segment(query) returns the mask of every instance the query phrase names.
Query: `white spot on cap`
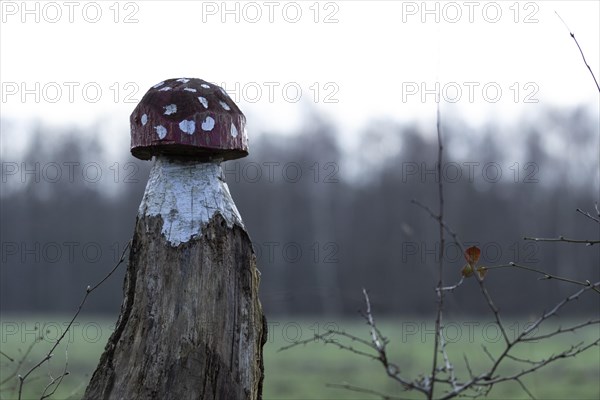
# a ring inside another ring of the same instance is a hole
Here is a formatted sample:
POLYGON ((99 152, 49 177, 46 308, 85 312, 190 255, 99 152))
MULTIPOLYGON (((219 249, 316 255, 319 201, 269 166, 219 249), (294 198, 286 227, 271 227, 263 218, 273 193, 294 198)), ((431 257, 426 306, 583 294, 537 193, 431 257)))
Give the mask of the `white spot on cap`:
POLYGON ((163 107, 165 110, 164 115, 169 115, 173 114, 177 112, 177 108, 176 104, 171 104, 163 107))
POLYGON ((167 129, 161 125, 154 127, 156 131, 159 138, 159 139, 163 139, 166 137, 167 133, 167 129))
POLYGON ((142 125, 146 125, 146 124, 148 120, 148 118, 147 114, 143 114, 141 118, 141 121, 142 125))
POLYGON ((165 87, 159 90, 160 91, 168 91, 172 90, 172 88, 167 86, 168 87, 165 87))
POLYGON ((220 101, 220 106, 221 104, 222 108, 229 111, 230 109, 231 108, 227 105, 228 104, 222 101, 220 101))
POLYGON ((208 103, 207 99, 201 96, 199 96, 198 99, 200 102, 205 108, 206 109, 208 109, 208 103))
POLYGON ((189 88, 187 87, 183 89, 184 91, 195 92, 196 92, 196 89, 192 88, 189 88))
POLYGON ((228 96, 228 94, 223 88, 219 88, 222 93, 226 96, 228 96))
POLYGON ((153 86, 154 89, 155 87, 155 89, 163 85, 164 83, 164 81, 161 81, 161 82, 153 86))
POLYGON ((214 128, 215 122, 215 120, 211 117, 209 116, 208 115, 202 123, 202 129, 205 131, 210 131, 214 128))
POLYGON ((208 89, 211 87, 207 84, 201 84, 200 86, 204 88, 208 89))
POLYGON ((184 120, 179 123, 179 128, 184 132, 191 135, 195 132, 195 122, 192 120, 184 120))
POLYGON ((238 136, 238 131, 234 124, 232 122, 231 129, 231 136, 235 138, 236 137, 238 136))
POLYGON ((178 79, 175 81, 179 82, 186 83, 190 81, 189 79, 185 78, 182 78, 178 79))

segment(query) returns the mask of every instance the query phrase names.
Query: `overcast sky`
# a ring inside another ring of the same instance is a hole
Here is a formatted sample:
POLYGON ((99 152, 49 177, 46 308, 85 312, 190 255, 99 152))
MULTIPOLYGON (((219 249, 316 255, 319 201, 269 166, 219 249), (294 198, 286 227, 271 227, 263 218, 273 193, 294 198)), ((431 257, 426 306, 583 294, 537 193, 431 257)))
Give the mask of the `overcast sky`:
MULTIPOLYGON (((38 119, 57 126, 76 124, 85 127, 101 120, 109 132, 128 129, 128 116, 149 87, 162 80, 177 77, 195 77, 223 85, 248 117, 249 131, 293 131, 306 122, 308 106, 327 115, 351 136, 374 118, 430 121, 435 115, 435 89, 440 91, 443 111, 459 112, 468 123, 477 124, 492 120, 508 121, 550 106, 566 107, 582 104, 598 109, 598 92, 573 40, 555 12, 559 13, 577 37, 594 72, 600 76, 600 9, 598 1, 470 2, 355 1, 241 2, 157 1, 39 2, 1 1, 2 23, 0 30, 0 79, 2 83, 1 116, 16 122, 38 119)), ((2 125, 2 140, 19 135, 12 126, 2 125)))

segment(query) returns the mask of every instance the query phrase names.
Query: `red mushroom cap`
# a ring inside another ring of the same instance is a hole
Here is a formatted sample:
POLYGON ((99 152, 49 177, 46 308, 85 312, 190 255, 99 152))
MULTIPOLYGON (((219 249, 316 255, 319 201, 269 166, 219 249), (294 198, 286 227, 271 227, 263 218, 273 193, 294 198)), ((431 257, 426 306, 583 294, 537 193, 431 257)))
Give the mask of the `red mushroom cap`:
POLYGON ((150 88, 136 107, 130 117, 131 131, 131 154, 140 159, 147 160, 156 155, 164 155, 201 160, 221 159, 227 160, 245 157, 248 153, 248 140, 245 128, 245 117, 238 107, 221 87, 200 79, 192 78, 180 78, 163 81, 150 88))

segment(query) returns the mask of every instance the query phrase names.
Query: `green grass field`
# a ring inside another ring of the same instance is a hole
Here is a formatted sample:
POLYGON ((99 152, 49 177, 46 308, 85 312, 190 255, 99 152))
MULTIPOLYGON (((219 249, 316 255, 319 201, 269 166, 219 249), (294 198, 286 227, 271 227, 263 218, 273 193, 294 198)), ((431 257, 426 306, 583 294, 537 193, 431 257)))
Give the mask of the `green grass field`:
MULTIPOLYGON (((346 383, 406 398, 423 398, 414 393, 403 392, 397 384, 385 376, 379 363, 319 342, 315 342, 280 352, 280 348, 296 341, 311 338, 316 333, 323 333, 332 328, 343 330, 368 339, 368 327, 359 319, 330 321, 303 319, 269 320, 269 339, 265 347, 265 368, 264 399, 371 399, 376 397, 328 386, 332 384, 346 383)), ((86 316, 81 318, 55 352, 50 362, 45 364, 28 378, 24 386, 23 399, 38 399, 51 378, 60 376, 68 360, 68 374, 52 399, 79 399, 82 394, 110 334, 115 320, 86 316)), ((0 355, 0 382, 8 381, 1 385, 0 399, 17 399, 18 377, 12 375, 30 345, 41 331, 46 337, 33 347, 17 372, 23 375, 50 349, 56 339, 64 330, 68 317, 31 316, 23 317, 2 315, 0 345, 3 353, 15 360, 11 362, 5 355, 0 355)), ((544 399, 600 399, 600 348, 595 347, 576 357, 559 361, 522 380, 537 398, 544 399)), ((383 334, 390 339, 389 356, 408 377, 416 377, 422 372, 429 372, 431 367, 433 336, 433 322, 404 318, 399 320, 381 319, 378 323, 383 334)), ((481 349, 484 344, 493 355, 503 346, 495 324, 474 319, 447 323, 448 353, 459 377, 468 378, 463 355, 467 356, 473 372, 477 372, 490 365, 490 360, 481 349)), ((596 324, 577 334, 567 333, 546 341, 520 345, 515 355, 522 358, 542 359, 582 341, 588 342, 599 338, 600 329, 596 324)), ((487 398, 496 399, 517 399, 529 397, 518 384, 511 382, 497 385, 487 398)), ((526 321, 507 322, 510 336, 518 335, 526 326, 526 321)), ((521 367, 513 364, 500 372, 518 371, 521 367)), ((562 321, 564 327, 569 321, 562 321)))

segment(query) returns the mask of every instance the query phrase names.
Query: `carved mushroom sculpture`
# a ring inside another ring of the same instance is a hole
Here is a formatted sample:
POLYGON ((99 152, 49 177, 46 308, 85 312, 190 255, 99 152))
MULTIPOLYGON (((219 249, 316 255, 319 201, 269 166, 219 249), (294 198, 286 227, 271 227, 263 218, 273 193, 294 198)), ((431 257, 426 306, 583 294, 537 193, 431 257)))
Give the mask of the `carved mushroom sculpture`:
POLYGON ((124 298, 119 319, 85 394, 84 399, 122 399, 145 398, 174 399, 257 399, 261 397, 263 374, 262 347, 266 340, 266 324, 258 297, 259 277, 251 242, 222 175, 220 162, 248 155, 248 142, 245 130, 245 117, 228 95, 219 87, 199 79, 180 78, 167 80, 151 87, 131 115, 131 153, 141 159, 156 158, 138 212, 124 288, 124 298))

